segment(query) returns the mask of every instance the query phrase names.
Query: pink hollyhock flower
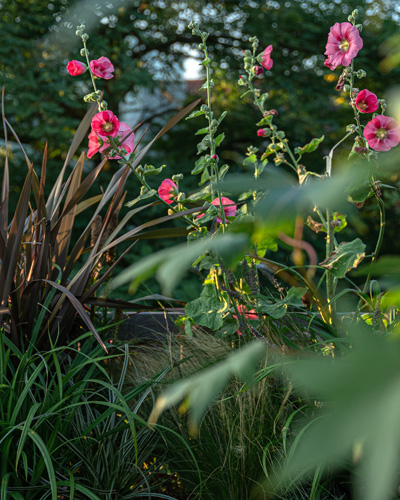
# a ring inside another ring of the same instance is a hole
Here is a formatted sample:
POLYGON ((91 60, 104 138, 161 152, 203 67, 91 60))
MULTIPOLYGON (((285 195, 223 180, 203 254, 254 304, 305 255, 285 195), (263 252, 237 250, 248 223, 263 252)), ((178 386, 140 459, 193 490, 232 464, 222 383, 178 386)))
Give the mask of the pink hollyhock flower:
MULTIPOLYGON (((119 144, 119 149, 124 149, 126 152, 126 156, 133 152, 134 148, 134 134, 131 130, 128 124, 124 122, 120 122, 120 127, 117 135, 114 140, 119 144)), ((109 147, 109 146, 105 144, 99 149, 100 153, 104 153, 109 147)), ((109 157, 109 159, 114 159, 116 160, 121 159, 121 156, 117 155, 112 157, 109 157)))
POLYGON ((270 45, 266 48, 265 48, 262 54, 262 58, 260 62, 260 63, 265 69, 269 70, 271 69, 273 65, 273 61, 270 56, 271 53, 273 49, 273 47, 274 46, 270 45))
POLYGON ((71 60, 73 61, 69 61, 66 67, 68 72, 71 76, 77 76, 82 74, 86 71, 87 67, 85 64, 77 60, 71 60))
POLYGON ((171 204, 175 201, 176 197, 178 194, 178 188, 176 184, 170 179, 164 179, 158 189, 158 193, 161 199, 162 199, 169 204, 171 204))
MULTIPOLYGON (((89 142, 87 156, 89 159, 93 157, 100 149, 101 145, 100 138, 101 137, 93 130, 92 129, 88 137, 89 138, 89 142)), ((108 140, 107 139, 104 135, 101 139, 104 141, 108 140)))
POLYGON ((357 28, 348 22, 343 23, 337 23, 331 28, 328 37, 325 54, 327 58, 324 63, 328 67, 332 70, 335 70, 338 66, 342 65, 346 67, 350 65, 352 59, 356 57, 359 51, 364 45, 357 28))
POLYGON ((106 57, 103 56, 98 59, 90 61, 90 67, 92 72, 96 77, 104 79, 110 79, 114 77, 113 73, 114 71, 114 67, 110 60, 106 57))
POLYGON ((398 123, 394 118, 383 115, 378 115, 370 121, 365 127, 363 134, 369 145, 374 151, 388 151, 399 144, 400 140, 400 127, 398 123))
MULTIPOLYGON (((248 311, 245 305, 238 305, 238 312, 243 315, 244 313, 244 317, 249 320, 256 320, 258 319, 258 315, 256 313, 254 309, 252 309, 248 311)), ((241 331, 240 330, 236 330, 237 335, 243 335, 241 331)), ((238 320, 238 318, 236 314, 234 314, 231 316, 237 320, 238 320)))
MULTIPOLYGON (((221 199, 226 219, 228 217, 233 217, 236 215, 237 207, 235 203, 231 200, 229 198, 225 197, 222 196, 221 199)), ((217 207, 219 207, 219 198, 215 198, 211 203, 213 205, 217 207)), ((218 223, 222 223, 222 220, 218 215, 217 220, 218 223)), ((204 213, 199 215, 195 218, 200 218, 204 216, 205 215, 204 213)))
POLYGON ((103 136, 108 136, 115 137, 118 133, 120 126, 120 122, 117 117, 110 111, 106 110, 98 113, 93 117, 91 124, 93 129, 98 135, 103 136))
MULTIPOLYGON (((91 158, 95 153, 99 152, 107 156, 107 150, 113 149, 113 147, 108 141, 108 137, 103 135, 99 135, 96 131, 92 130, 88 137, 89 139, 89 145, 87 155, 88 158, 91 158), (100 143, 102 139, 103 143, 100 143)), ((114 140, 119 144, 119 148, 125 150, 127 155, 133 152, 134 148, 134 134, 131 130, 128 124, 124 122, 120 122, 120 127, 117 135, 114 140)), ((121 156, 118 155, 108 158, 117 160, 122 158, 121 156)))
POLYGON ((359 92, 357 96, 355 101, 357 109, 362 113, 373 113, 378 109, 379 105, 377 96, 373 93, 368 90, 364 89, 359 92))

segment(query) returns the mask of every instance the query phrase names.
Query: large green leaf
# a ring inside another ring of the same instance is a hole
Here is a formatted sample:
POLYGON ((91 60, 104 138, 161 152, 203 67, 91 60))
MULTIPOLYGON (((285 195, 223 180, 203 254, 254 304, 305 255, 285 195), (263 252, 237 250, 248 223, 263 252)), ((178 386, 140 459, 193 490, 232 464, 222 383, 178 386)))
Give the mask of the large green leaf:
POLYGON ((229 308, 228 302, 220 299, 218 296, 215 286, 212 284, 206 284, 203 288, 200 297, 187 304, 185 308, 186 315, 190 317, 197 324, 211 329, 216 330, 223 325, 223 321, 222 317, 224 312, 229 308))
POLYGON ((347 272, 352 269, 357 267, 360 262, 362 261, 365 256, 365 244, 358 238, 350 242, 340 243, 337 248, 329 255, 327 259, 320 263, 321 266, 329 270, 336 278, 344 278, 347 272))

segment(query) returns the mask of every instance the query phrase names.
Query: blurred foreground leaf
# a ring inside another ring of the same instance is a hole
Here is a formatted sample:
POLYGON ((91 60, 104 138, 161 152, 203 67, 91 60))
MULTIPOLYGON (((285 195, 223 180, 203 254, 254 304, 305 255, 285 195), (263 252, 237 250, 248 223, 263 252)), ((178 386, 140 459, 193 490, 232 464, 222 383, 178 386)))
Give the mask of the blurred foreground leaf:
POLYGON ((150 424, 154 425, 163 411, 175 405, 182 400, 181 411, 190 411, 189 418, 189 426, 191 434, 196 435, 200 421, 209 406, 215 398, 224 388, 232 376, 238 377, 245 382, 249 383, 253 382, 253 378, 259 362, 265 357, 266 351, 266 346, 265 342, 255 341, 248 344, 238 351, 234 352, 224 360, 214 366, 186 379, 174 384, 171 388, 162 394, 157 400, 148 421, 150 424))
POLYGON ((400 451, 400 432, 398 424, 400 417, 400 339, 372 335, 368 329, 360 326, 350 337, 352 344, 352 352, 340 359, 311 359, 297 361, 284 367, 284 371, 298 384, 298 388, 310 397, 317 399, 322 407, 313 423, 307 420, 301 432, 301 438, 297 438, 289 456, 284 475, 287 479, 307 475, 320 466, 341 466, 351 455, 358 468, 356 483, 357 498, 365 500, 388 500, 394 498, 396 485, 399 478, 400 451))
POLYGON ((192 243, 186 243, 160 251, 147 257, 132 265, 111 282, 111 288, 115 289, 123 284, 131 282, 130 291, 135 291, 140 283, 155 273, 158 280, 161 285, 164 292, 167 296, 171 293, 195 260, 201 255, 207 252, 218 254, 225 261, 232 261, 235 257, 244 253, 248 245, 248 236, 243 234, 224 234, 213 237, 203 238, 192 243))

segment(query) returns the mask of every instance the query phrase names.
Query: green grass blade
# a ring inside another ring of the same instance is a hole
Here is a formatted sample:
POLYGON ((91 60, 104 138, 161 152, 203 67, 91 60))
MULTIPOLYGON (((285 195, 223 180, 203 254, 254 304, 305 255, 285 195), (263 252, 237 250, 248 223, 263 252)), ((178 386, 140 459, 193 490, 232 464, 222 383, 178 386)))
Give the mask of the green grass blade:
POLYGON ((30 428, 32 421, 40 404, 36 402, 30 409, 27 416, 24 424, 22 430, 21 436, 18 444, 16 457, 15 462, 15 469, 17 473, 17 470, 19 461, 28 433, 31 429, 30 428))

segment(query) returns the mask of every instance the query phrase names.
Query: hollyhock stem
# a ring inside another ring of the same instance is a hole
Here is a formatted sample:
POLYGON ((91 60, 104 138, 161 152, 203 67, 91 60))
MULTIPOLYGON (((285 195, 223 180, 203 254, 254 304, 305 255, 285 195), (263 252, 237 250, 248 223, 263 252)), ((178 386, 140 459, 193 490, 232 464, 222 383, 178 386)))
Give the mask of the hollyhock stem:
MULTIPOLYGON (((147 182, 136 170, 128 161, 124 161, 125 164, 129 165, 129 166, 142 185, 146 187, 146 188, 150 190, 151 189, 148 183, 147 182)), ((179 213, 179 210, 176 209, 169 204, 158 195, 158 193, 155 193, 154 195, 156 199, 164 204, 168 209, 173 211, 175 213, 179 213)), ((186 216, 183 216, 183 218, 186 222, 192 226, 197 229, 199 229, 199 226, 194 222, 186 216)))
MULTIPOLYGON (((326 228, 327 232, 326 243, 326 258, 328 258, 334 249, 334 230, 332 226, 332 213, 328 208, 326 211, 326 228)), ((327 299, 329 309, 331 316, 335 311, 335 304, 331 302, 335 293, 335 283, 334 278, 330 271, 327 269, 326 281, 327 299)))
MULTIPOLYGON (((84 48, 85 57, 87 62, 88 70, 90 74, 94 91, 97 96, 98 92, 96 85, 94 76, 90 67, 90 63, 88 55, 88 51, 87 49, 86 42, 83 38, 82 41, 84 48)), ((99 111, 102 111, 101 102, 102 101, 101 96, 99 96, 97 101, 98 103, 98 107, 99 111)))
MULTIPOLYGON (((210 64, 209 60, 207 47, 206 43, 207 37, 204 33, 198 30, 198 34, 200 35, 202 42, 202 48, 205 57, 204 61, 204 65, 206 69, 207 102, 207 106, 208 110, 206 113, 209 125, 208 129, 209 131, 210 153, 211 157, 215 156, 216 151, 215 150, 214 129, 213 122, 213 114, 211 106, 211 94, 210 71, 210 64)), ((213 165, 213 169, 215 178, 217 195, 219 200, 219 209, 221 214, 221 218, 225 226, 226 224, 226 220, 225 213, 222 202, 221 193, 219 187, 219 177, 217 164, 215 159, 213 165)), ((211 198, 214 198, 213 192, 212 177, 210 181, 211 187, 211 198)))
MULTIPOLYGON (((298 163, 295 157, 288 144, 287 139, 283 139, 280 141, 284 144, 286 152, 287 152, 293 163, 293 164, 287 161, 284 162, 289 166, 297 173, 298 169, 297 170, 298 164, 298 163)), ((258 97, 253 86, 251 81, 251 77, 249 76, 248 82, 248 86, 253 95, 254 103, 256 104, 260 111, 263 116, 265 111, 265 110, 258 97)))
MULTIPOLYGON (((141 184, 149 190, 152 189, 147 182, 136 170, 129 161, 125 160, 122 157, 121 161, 125 164, 129 166, 141 184)), ((168 207, 168 209, 173 211, 175 213, 179 213, 179 210, 176 209, 169 204, 156 193, 154 195, 156 199, 168 207)), ((183 216, 183 219, 189 224, 197 229, 199 229, 198 225, 186 216, 183 216)), ((118 145, 114 138, 110 137, 109 139, 113 146, 118 152, 118 145)))
MULTIPOLYGON (((365 145, 365 143, 363 136, 361 124, 359 118, 359 112, 356 107, 355 104, 353 107, 355 119, 358 131, 358 134, 362 139, 365 145)), ((350 84, 350 102, 352 102, 353 98, 354 77, 354 60, 353 62, 352 60, 350 69, 351 73, 350 84)))
MULTIPOLYGON (((379 233, 375 249, 372 255, 372 260, 371 264, 373 265, 376 261, 382 245, 386 223, 385 218, 385 212, 384 203, 382 199, 378 194, 374 182, 372 185, 377 202, 380 216, 380 222, 379 233)), ((366 294, 367 292, 371 277, 371 272, 367 276, 363 289, 363 294, 366 294)), ((361 307, 362 299, 360 298, 358 305, 358 310, 361 307)))

